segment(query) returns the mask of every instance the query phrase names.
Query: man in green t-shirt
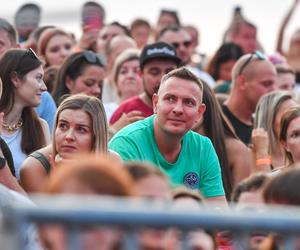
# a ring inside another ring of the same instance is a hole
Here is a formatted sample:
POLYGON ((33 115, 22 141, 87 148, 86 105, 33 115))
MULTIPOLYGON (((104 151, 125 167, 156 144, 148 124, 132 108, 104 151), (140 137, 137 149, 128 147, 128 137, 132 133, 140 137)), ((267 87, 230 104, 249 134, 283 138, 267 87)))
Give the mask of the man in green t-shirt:
POLYGON ((200 190, 207 199, 215 201, 220 201, 226 203, 224 193, 221 176, 221 172, 218 159, 212 144, 208 138, 195 133, 190 130, 196 122, 200 120, 205 110, 205 106, 202 102, 202 97, 203 87, 201 81, 192 73, 184 67, 171 71, 162 78, 158 93, 153 95, 153 109, 155 114, 143 120, 134 123, 126 127, 117 133, 112 139, 109 144, 109 148, 119 153, 123 160, 127 161, 134 160, 138 160, 147 161, 153 163, 163 172, 168 175, 171 181, 174 186, 183 185, 187 186, 188 188, 200 190))

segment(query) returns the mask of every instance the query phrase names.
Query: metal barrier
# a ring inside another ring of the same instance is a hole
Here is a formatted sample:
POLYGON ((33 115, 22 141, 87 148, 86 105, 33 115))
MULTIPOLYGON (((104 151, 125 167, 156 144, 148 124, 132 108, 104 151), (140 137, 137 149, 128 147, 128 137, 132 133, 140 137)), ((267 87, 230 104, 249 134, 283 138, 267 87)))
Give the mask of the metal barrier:
MULTIPOLYGON (((78 249, 78 234, 82 225, 104 225, 121 228, 126 232, 123 249, 133 250, 138 248, 136 232, 142 227, 163 228, 175 227, 185 232, 201 228, 211 230, 227 230, 233 233, 235 249, 248 249, 244 244, 240 244, 246 241, 248 233, 259 230, 280 233, 283 237, 283 243, 284 249, 295 249, 296 237, 300 232, 300 209, 292 208, 278 208, 260 207, 252 211, 234 211, 229 208, 203 207, 192 211, 188 208, 174 209, 171 203, 161 202, 150 200, 137 200, 119 199, 104 197, 73 197, 66 199, 66 197, 53 197, 39 198, 34 198, 35 206, 17 206, 13 205, 3 210, 3 214, 2 227, 8 232, 5 236, 6 241, 12 245, 6 246, 5 249, 24 249, 24 243, 22 237, 25 227, 32 223, 42 224, 47 223, 63 223, 67 227, 69 235, 69 249, 75 250, 78 249)), ((188 249, 188 245, 185 238, 182 243, 182 249, 188 249)))

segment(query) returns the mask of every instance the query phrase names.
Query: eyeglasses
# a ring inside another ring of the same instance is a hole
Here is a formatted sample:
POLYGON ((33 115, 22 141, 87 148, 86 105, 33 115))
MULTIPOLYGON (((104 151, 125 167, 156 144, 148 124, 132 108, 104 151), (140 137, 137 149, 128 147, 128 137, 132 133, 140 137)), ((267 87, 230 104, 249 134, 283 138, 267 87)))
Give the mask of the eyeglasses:
POLYGON ((266 60, 266 58, 264 54, 259 51, 254 51, 251 55, 240 68, 238 76, 239 74, 240 76, 246 67, 252 60, 252 59, 256 57, 256 59, 261 60, 266 60))
POLYGON ((106 61, 105 60, 102 56, 98 55, 95 53, 91 51, 87 50, 83 52, 82 53, 82 54, 85 60, 90 63, 93 64, 98 64, 102 67, 104 67, 106 65, 106 61))
POLYGON ((187 48, 191 45, 191 41, 189 40, 183 42, 182 43, 174 42, 172 44, 174 47, 176 49, 183 45, 186 49, 187 48))

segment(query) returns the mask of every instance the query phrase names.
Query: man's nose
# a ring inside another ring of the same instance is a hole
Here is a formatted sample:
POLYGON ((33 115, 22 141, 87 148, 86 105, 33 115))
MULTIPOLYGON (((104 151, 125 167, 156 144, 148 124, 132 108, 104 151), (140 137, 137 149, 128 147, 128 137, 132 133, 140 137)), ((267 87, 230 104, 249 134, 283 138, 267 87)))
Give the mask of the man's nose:
POLYGON ((173 112, 177 114, 179 114, 183 113, 183 109, 182 102, 181 101, 177 101, 173 109, 173 112))

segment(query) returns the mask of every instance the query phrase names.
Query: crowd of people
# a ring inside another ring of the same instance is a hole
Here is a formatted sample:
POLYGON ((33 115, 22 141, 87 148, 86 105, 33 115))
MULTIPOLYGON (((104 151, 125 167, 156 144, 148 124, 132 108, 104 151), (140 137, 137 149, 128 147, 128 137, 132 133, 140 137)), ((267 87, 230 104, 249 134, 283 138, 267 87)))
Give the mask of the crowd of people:
MULTIPOLYGON (((284 32, 300 0, 295 0, 289 8, 280 28, 276 51, 270 55, 264 53, 263 45, 257 39, 257 26, 243 16, 241 8, 236 8, 231 24, 224 32, 223 41, 211 57, 199 51, 199 28, 183 23, 177 11, 166 9, 161 10, 156 26, 144 19, 136 18, 128 26, 117 22, 105 23, 106 10, 98 3, 91 1, 85 3, 81 9, 82 35, 78 40, 63 26, 40 26, 40 7, 35 4, 25 4, 16 12, 14 25, 0 17, 0 175, 1 193, 8 193, 7 199, 22 199, 31 203, 27 195, 35 193, 54 194, 106 195, 136 197, 147 197, 173 202, 176 207, 197 208, 202 203, 228 210, 228 204, 234 203, 237 209, 248 207, 255 209, 265 204, 300 205, 300 197, 298 193, 300 152, 300 39, 298 31, 292 36, 288 50, 283 51, 284 32)), ((81 249, 121 249, 122 234, 120 230, 97 226, 81 233, 81 249)), ((145 250, 179 249, 181 234, 179 230, 170 229, 162 230, 145 228, 138 233, 140 248, 145 250)), ((66 249, 67 240, 63 227, 58 225, 45 225, 27 235, 28 249, 66 249)), ((190 233, 190 243, 193 249, 234 249, 229 237, 222 233, 199 230, 190 233)), ((271 235, 265 235, 257 240, 249 240, 249 249, 277 249, 281 242, 271 235)))

